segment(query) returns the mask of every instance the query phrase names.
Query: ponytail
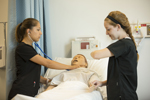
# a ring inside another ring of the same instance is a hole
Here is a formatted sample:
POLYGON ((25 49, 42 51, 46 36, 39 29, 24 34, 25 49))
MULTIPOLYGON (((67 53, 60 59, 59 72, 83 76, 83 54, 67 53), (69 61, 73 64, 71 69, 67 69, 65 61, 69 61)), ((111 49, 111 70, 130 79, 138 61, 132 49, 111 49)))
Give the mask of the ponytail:
POLYGON ((21 27, 22 23, 21 23, 17 25, 15 34, 16 40, 16 41, 20 43, 23 39, 24 37, 25 36, 21 34, 22 32, 21 31, 21 27))
MULTIPOLYGON (((136 48, 136 52, 137 50, 137 48, 135 40, 132 34, 130 25, 130 23, 128 27, 124 29, 129 36, 132 40, 136 48)), ((137 62, 139 60, 139 56, 138 51, 137 54, 137 62)))

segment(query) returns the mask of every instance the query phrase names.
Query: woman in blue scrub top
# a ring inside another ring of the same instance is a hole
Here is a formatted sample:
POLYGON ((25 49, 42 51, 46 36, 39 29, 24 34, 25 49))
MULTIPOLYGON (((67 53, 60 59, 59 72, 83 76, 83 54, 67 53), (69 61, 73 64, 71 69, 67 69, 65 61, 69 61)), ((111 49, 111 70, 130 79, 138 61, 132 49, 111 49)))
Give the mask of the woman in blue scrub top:
POLYGON ((111 11, 108 16, 105 18, 104 25, 106 29, 106 34, 109 35, 112 40, 114 40, 118 39, 118 41, 101 50, 97 50, 92 52, 91 55, 93 58, 98 59, 109 57, 108 69, 107 80, 105 81, 97 81, 95 80, 92 84, 96 86, 96 88, 100 86, 107 86, 107 99, 110 100, 138 100, 138 97, 136 92, 137 86, 137 64, 139 56, 136 49, 136 44, 132 35, 130 24, 126 15, 119 11, 111 11))
POLYGON ((40 25, 39 21, 33 18, 28 18, 26 19, 16 27, 16 39, 19 44, 16 49, 15 52, 15 59, 17 71, 16 72, 16 80, 14 81, 8 97, 8 100, 12 99, 16 94, 21 94, 29 96, 34 96, 37 94, 39 87, 39 83, 47 84, 47 79, 41 76, 40 75, 41 69, 41 65, 42 65, 48 68, 57 69, 74 69, 78 67, 79 66, 71 66, 62 64, 45 58, 39 55, 33 47, 32 44, 34 40, 35 42, 39 41, 40 37, 42 34, 40 25))

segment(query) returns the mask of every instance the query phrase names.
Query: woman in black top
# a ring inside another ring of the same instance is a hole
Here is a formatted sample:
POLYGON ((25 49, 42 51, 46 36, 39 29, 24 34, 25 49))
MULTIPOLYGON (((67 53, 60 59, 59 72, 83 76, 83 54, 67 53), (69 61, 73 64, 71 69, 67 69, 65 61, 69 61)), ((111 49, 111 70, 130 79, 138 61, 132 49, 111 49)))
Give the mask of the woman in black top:
POLYGON ((38 20, 31 18, 27 18, 29 19, 26 19, 16 27, 16 39, 19 44, 16 49, 15 54, 15 58, 17 71, 16 75, 17 77, 13 84, 9 94, 8 100, 12 99, 16 94, 21 94, 29 96, 34 96, 37 94, 39 87, 39 83, 47 84, 47 79, 41 76, 40 77, 41 65, 42 65, 48 68, 57 69, 73 69, 79 67, 77 66, 71 66, 62 64, 45 58, 39 55, 33 47, 32 44, 34 40, 35 42, 39 41, 40 37, 42 34, 40 24, 38 20))
POLYGON ((96 59, 100 59, 102 58, 109 57, 108 70, 107 80, 105 81, 94 81, 92 84, 96 86, 96 89, 98 86, 102 86, 106 85, 107 87, 107 99, 110 100, 138 100, 137 93, 136 95, 137 83, 137 63, 139 56, 136 49, 136 45, 133 37, 131 32, 131 28, 128 19, 125 14, 122 13, 118 11, 113 11, 109 13, 109 15, 105 18, 104 25, 106 29, 106 34, 109 35, 112 40, 114 40, 118 39, 118 41, 101 50, 93 51, 91 54, 92 57, 96 59))

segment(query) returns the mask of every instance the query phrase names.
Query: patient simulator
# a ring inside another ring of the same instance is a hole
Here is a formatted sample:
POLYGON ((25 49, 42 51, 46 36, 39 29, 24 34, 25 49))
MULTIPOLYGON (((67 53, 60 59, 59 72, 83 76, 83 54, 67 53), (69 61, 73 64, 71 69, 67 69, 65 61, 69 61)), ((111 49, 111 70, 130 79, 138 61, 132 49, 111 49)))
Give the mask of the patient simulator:
POLYGON ((100 80, 98 76, 98 74, 97 74, 93 71, 89 69, 87 69, 88 64, 86 59, 85 56, 84 56, 80 54, 79 54, 75 56, 71 62, 71 65, 78 65, 81 67, 73 70, 63 72, 56 76, 51 80, 50 85, 47 90, 51 89, 63 82, 70 81, 80 81, 84 83, 90 87, 90 83, 95 80, 100 80))
MULTIPOLYGON (((19 94, 12 99, 15 100, 20 100, 18 99, 24 100, 28 99, 29 100, 103 100, 104 95, 104 89, 97 89, 93 86, 92 86, 89 84, 95 80, 100 80, 105 77, 106 79, 106 75, 102 76, 96 73, 96 71, 92 70, 87 66, 91 66, 95 64, 90 62, 89 60, 88 62, 84 55, 79 54, 75 56, 74 57, 72 60, 68 58, 68 63, 71 63, 71 65, 80 65, 80 68, 75 69, 68 71, 64 70, 60 70, 48 69, 45 75, 46 78, 50 78, 51 81, 49 82, 47 86, 43 86, 39 89, 39 93, 35 98, 19 94), (56 74, 57 73, 59 74, 56 74)), ((104 74, 106 70, 105 69, 105 68, 100 67, 100 65, 102 64, 98 63, 100 68, 103 70, 102 74, 104 74)), ((66 60, 61 60, 62 62, 60 63, 66 62, 66 60)), ((91 60, 91 62, 95 61, 96 60, 91 60)), ((61 59, 58 59, 59 63, 60 62, 59 60, 61 59)), ((99 70, 99 68, 96 69, 99 70)), ((100 62, 103 63, 105 62, 100 62)), ((57 59, 56 60, 57 62, 57 59)), ((106 62, 107 64, 107 61, 106 62)))

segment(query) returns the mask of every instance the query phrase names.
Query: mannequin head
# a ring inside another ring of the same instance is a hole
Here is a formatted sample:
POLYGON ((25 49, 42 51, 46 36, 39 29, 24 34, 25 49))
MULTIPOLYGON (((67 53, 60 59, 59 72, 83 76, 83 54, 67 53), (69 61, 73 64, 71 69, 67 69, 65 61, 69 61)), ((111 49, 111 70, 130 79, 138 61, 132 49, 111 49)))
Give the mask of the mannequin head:
POLYGON ((84 55, 80 54, 76 54, 78 55, 74 56, 71 62, 71 65, 79 65, 81 67, 85 67, 86 69, 88 65, 87 60, 84 55))

